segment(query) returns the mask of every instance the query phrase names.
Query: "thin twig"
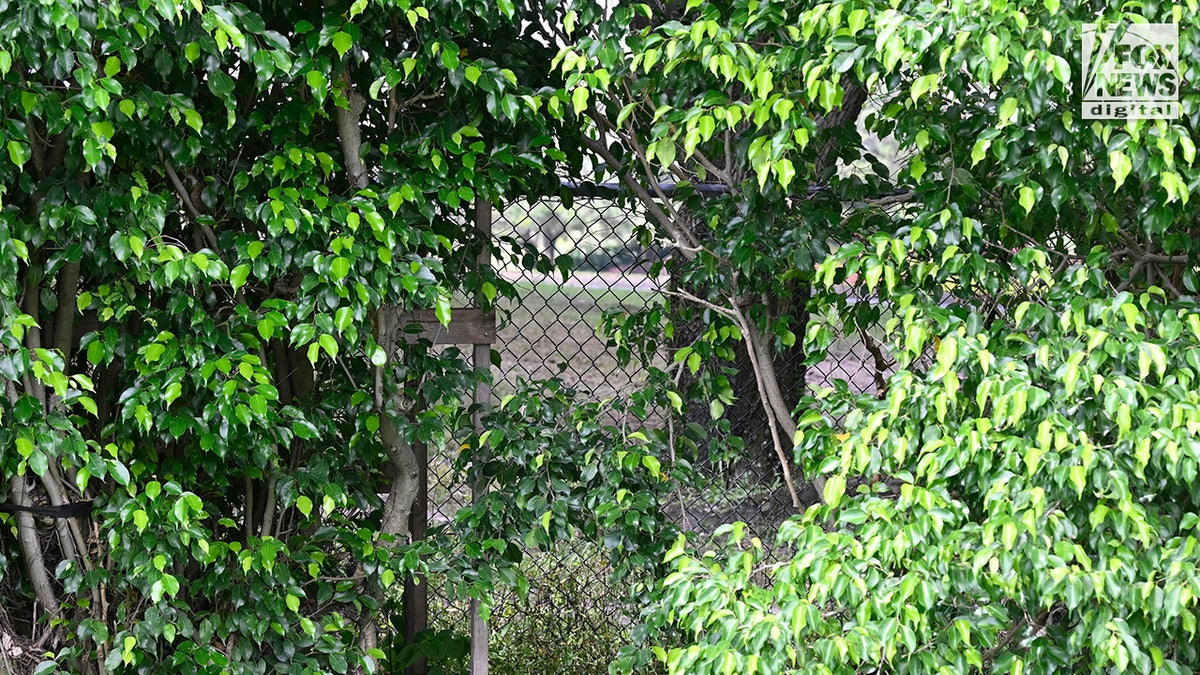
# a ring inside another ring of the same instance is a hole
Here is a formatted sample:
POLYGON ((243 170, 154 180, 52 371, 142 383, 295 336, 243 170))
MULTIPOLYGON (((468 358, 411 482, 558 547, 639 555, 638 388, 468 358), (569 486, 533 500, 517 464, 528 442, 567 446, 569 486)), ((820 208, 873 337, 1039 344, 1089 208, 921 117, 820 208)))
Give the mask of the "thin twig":
POLYGON ((909 202, 915 200, 915 192, 909 191, 896 194, 865 200, 868 205, 880 208, 909 202))
POLYGON ((219 246, 214 232, 207 224, 200 221, 201 214, 192 200, 170 161, 163 158, 163 165, 165 170, 181 201, 196 223, 200 228, 205 241, 214 252, 219 252, 219 246))
POLYGON ((730 193, 736 195, 738 192, 736 184, 729 175, 720 169, 698 148, 694 150, 694 155, 700 164, 720 179, 726 185, 730 188, 730 193))
POLYGON ((859 326, 858 331, 867 350, 872 356, 874 363, 873 377, 877 388, 877 397, 882 399, 886 395, 887 389, 885 378, 886 371, 895 365, 894 361, 886 357, 878 343, 874 339, 865 329, 859 326))
POLYGON ((666 295, 679 297, 690 302, 697 304, 728 317, 736 319, 737 316, 734 310, 724 306, 718 305, 707 300, 701 298, 687 291, 667 289, 660 291, 666 295))
POLYGON ((703 249, 697 244, 688 242, 688 238, 675 222, 658 204, 653 196, 637 181, 633 179, 623 163, 614 156, 603 143, 583 134, 580 141, 590 150, 596 153, 620 178, 622 182, 636 195, 653 218, 659 223, 672 239, 672 244, 685 258, 692 259, 703 249))

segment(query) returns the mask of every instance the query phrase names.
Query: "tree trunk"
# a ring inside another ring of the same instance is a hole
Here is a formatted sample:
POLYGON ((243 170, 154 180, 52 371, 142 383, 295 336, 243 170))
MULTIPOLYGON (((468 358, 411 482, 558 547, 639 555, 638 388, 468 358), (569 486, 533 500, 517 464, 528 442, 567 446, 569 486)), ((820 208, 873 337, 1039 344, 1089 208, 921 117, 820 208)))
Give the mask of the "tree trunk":
MULTIPOLYGON (((379 531, 381 537, 392 537, 396 543, 407 543, 409 532, 409 519, 420 488, 420 468, 413 446, 397 428, 390 415, 381 410, 380 437, 386 447, 392 476, 379 531)), ((378 647, 378 621, 376 616, 364 616, 360 622, 359 647, 364 651, 378 647)), ((369 581, 372 585, 371 591, 378 605, 382 605, 384 589, 378 584, 369 581)), ((399 401, 393 396, 393 401, 399 409, 399 401)))

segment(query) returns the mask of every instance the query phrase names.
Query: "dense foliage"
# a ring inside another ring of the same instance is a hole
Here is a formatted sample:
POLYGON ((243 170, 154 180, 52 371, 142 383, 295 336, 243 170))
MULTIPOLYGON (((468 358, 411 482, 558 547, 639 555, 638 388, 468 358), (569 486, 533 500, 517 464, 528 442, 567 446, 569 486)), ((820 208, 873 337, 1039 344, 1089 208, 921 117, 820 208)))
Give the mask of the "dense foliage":
MULTIPOLYGON (((561 152, 536 92, 553 80, 544 25, 554 10, 511 3, 326 2, 322 3, 82 2, 0 2, 0 142, 7 151, 0 173, 0 385, 0 468, 9 505, 81 507, 91 518, 42 518, 28 512, 0 515, 0 629, 24 658, 50 655, 37 672, 341 672, 377 668, 381 609, 419 562, 404 550, 414 487, 413 443, 463 438, 477 375, 459 350, 439 351, 403 339, 401 311, 427 308, 445 323, 457 292, 487 305, 512 288, 475 262, 486 244, 473 227, 475 201, 558 188, 550 169, 578 151, 561 152)), ((457 559, 475 577, 494 560, 457 559)))
POLYGON ((993 2, 733 3, 689 3, 683 16, 654 17, 622 53, 589 48, 587 40, 561 64, 573 82, 610 102, 590 115, 597 134, 611 135, 648 176, 670 173, 723 181, 742 198, 741 213, 714 199, 660 218, 661 229, 684 249, 681 275, 705 274, 702 296, 681 297, 708 309, 713 330, 677 357, 695 370, 721 354, 715 347, 732 336, 763 355, 790 343, 798 327, 761 300, 795 279, 815 286, 803 342, 813 363, 838 338, 877 342, 878 395, 855 396, 844 387, 814 395, 791 389, 799 404, 779 414, 770 369, 757 367, 766 416, 795 431, 795 459, 821 486, 823 501, 781 527, 777 541, 793 553, 778 561, 738 526, 729 530, 726 549, 702 553, 681 539, 667 556, 674 567, 647 616, 652 653, 673 673, 888 672, 1192 672, 1200 663, 1196 637, 1199 431, 1195 383, 1200 376, 1200 233, 1189 197, 1197 182, 1194 136, 1200 98, 1185 84, 1197 80, 1196 4, 993 2), (1182 117, 1177 120, 1082 120, 1079 51, 1082 25, 1096 19, 1104 26, 1151 21, 1179 24, 1182 117), (822 122, 864 101, 863 130, 896 143, 899 168, 859 161, 860 136, 837 136, 822 122), (760 227, 752 214, 774 195, 791 206, 799 227, 760 227), (831 175, 830 151, 845 167, 831 175))
MULTIPOLYGON (((0 523, 0 638, 21 640, 45 672, 368 672, 413 652, 387 640, 399 582, 424 569, 444 576, 459 595, 485 599, 498 583, 524 590, 519 565, 527 550, 579 535, 603 544, 645 603, 644 624, 617 669, 661 666, 673 673, 892 672, 1188 672, 1200 667, 1196 636, 1200 437, 1200 228, 1188 200, 1200 177, 1195 165, 1200 53, 1196 3, 1078 3, 1067 0, 618 3, 345 2, 236 4, 0 0, 0 142, 8 153, 0 171, 0 468, 7 483, 0 523), (552 263, 513 239, 494 247, 473 229, 476 204, 549 194, 584 171, 621 181, 649 215, 640 244, 671 247, 669 303, 606 324, 625 357, 646 363, 647 387, 624 401, 587 402, 555 381, 531 384, 499 403, 476 436, 470 404, 484 364, 405 336, 405 311, 428 310, 444 323, 464 298, 487 307, 514 289, 476 261, 486 248, 548 272, 552 263), (819 500, 780 528, 783 558, 732 525, 723 550, 706 552, 676 535, 659 502, 710 448, 680 423, 700 400, 714 419, 731 406, 732 363, 749 372, 768 433, 751 441, 777 460, 796 507, 819 500), (1080 118, 1079 47, 1083 23, 1178 23, 1181 119, 1093 122, 1080 118), (465 480, 494 488, 423 544, 408 542, 417 442, 458 445, 465 480), (836 339, 863 339, 877 362, 876 392, 812 391, 778 364, 780 353, 801 347, 815 363, 836 339), (41 507, 90 511, 90 517, 41 517, 41 507), (656 368, 664 342, 673 348, 670 369, 656 368)), ((462 647, 430 636, 429 652, 462 647)))

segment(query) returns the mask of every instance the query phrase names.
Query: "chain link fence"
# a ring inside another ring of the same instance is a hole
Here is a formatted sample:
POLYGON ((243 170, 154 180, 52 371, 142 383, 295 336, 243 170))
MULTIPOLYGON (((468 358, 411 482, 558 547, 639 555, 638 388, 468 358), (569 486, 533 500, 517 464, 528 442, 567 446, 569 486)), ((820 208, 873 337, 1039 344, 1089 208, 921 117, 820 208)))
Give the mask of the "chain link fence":
MULTIPOLYGON (((644 374, 636 365, 624 367, 597 328, 606 310, 637 311, 661 302, 668 279, 650 272, 657 253, 638 246, 636 232, 646 224, 641 211, 602 197, 580 197, 569 206, 557 200, 512 204, 497 214, 493 234, 513 256, 495 261, 496 272, 514 284, 519 299, 497 308, 500 367, 494 370, 494 401, 514 390, 519 381, 557 377, 595 401, 628 393, 644 383, 644 374), (529 254, 558 262, 553 270, 534 272, 516 261, 529 254)), ((498 598, 491 617, 490 661, 492 673, 558 675, 604 673, 635 619, 637 608, 626 606, 627 589, 611 587, 605 551, 590 543, 576 540, 543 552, 531 552, 522 564, 531 586, 524 600, 511 593, 498 598)), ((741 519, 760 535, 768 535, 795 510, 774 462, 740 461, 724 457, 701 462, 701 484, 677 495, 666 508, 680 526, 706 535, 721 524, 741 519)), ((875 393, 875 361, 862 337, 851 336, 832 345, 827 360, 803 370, 806 384, 815 389, 843 378, 856 393, 875 393)), ((452 451, 430 449, 429 516, 431 525, 452 519, 456 510, 469 501, 469 489, 454 482, 452 451)), ((440 590, 435 578, 430 585, 430 628, 465 634, 469 619, 468 607, 440 590)), ((747 443, 767 440, 765 414, 755 405, 732 406, 727 413, 731 430, 762 428, 747 443)), ((752 378, 734 383, 737 400, 758 402, 752 378)))

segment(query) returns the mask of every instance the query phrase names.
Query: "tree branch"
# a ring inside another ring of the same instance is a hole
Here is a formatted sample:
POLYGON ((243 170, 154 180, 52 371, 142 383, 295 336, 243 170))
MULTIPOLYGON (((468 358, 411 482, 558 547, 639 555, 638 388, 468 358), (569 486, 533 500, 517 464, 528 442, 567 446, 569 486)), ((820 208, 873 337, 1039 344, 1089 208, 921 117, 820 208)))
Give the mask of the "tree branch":
POLYGON ((53 343, 53 348, 58 350, 63 355, 65 363, 64 372, 68 371, 74 351, 73 346, 73 336, 77 307, 76 299, 80 279, 81 265, 80 261, 71 261, 66 263, 59 272, 57 283, 57 295, 58 305, 54 324, 53 343))
POLYGON ((665 289, 660 292, 670 296, 675 296, 704 307, 708 309, 736 320, 737 316, 735 312, 729 308, 710 302, 686 291, 669 289, 665 289))
MULTIPOLYGON (((779 427, 784 419, 790 423, 791 429, 789 436, 789 445, 795 434, 795 425, 790 416, 778 419, 778 412, 768 392, 767 381, 768 376, 764 362, 770 360, 771 354, 759 354, 757 342, 753 337, 758 330, 749 323, 742 312, 735 309, 736 317, 746 339, 745 343, 754 373, 761 404, 766 414, 775 452, 780 463, 785 483, 794 508, 799 509, 803 506, 797 493, 791 473, 791 458, 785 453, 781 439, 779 427)), ((774 377, 773 365, 770 377, 774 377)), ((771 383, 777 387, 777 379, 771 383)))
MULTIPOLYGON (((40 277, 42 273, 39 265, 33 264, 27 269, 24 287, 24 294, 22 311, 33 318, 35 323, 26 329, 25 340, 26 348, 31 352, 42 348, 41 334, 40 299, 40 277)), ((26 377, 26 386, 27 392, 35 397, 45 409, 48 404, 45 388, 42 382, 27 372, 26 377)))
POLYGON ((343 153, 343 160, 351 188, 355 191, 365 189, 368 184, 367 169, 361 157, 361 140, 360 117, 365 107, 365 98, 351 85, 347 69, 343 76, 343 83, 345 87, 348 104, 346 108, 337 107, 336 115, 339 138, 343 153))
MULTIPOLYGON (((867 91, 851 78, 849 71, 841 81, 843 96, 841 106, 816 120, 819 132, 824 132, 834 130, 847 124, 855 124, 867 97, 867 91)), ((840 145, 837 138, 827 138, 819 149, 815 161, 815 173, 818 177, 836 164, 837 159, 836 152, 840 145)))
POLYGON ((261 522, 260 531, 261 536, 270 536, 278 538, 278 533, 273 531, 275 516, 277 496, 276 495, 276 487, 278 475, 272 467, 267 475, 265 501, 261 522))
MULTIPOLYGON (((60 613, 59 603, 47 570, 36 527, 32 514, 22 510, 16 514, 19 543, 35 596, 46 611, 54 617, 58 617, 60 613)), ((32 506, 29 494, 29 485, 25 476, 11 476, 10 481, 11 498, 17 506, 32 506)))
POLYGON ((590 150, 598 155, 619 177, 622 183, 634 193, 655 220, 672 239, 672 244, 686 259, 693 259, 702 248, 694 243, 688 243, 691 238, 685 235, 674 220, 659 206, 655 199, 638 181, 634 180, 622 162, 615 157, 603 143, 583 134, 580 141, 590 150))
POLYGON ((737 194, 737 190, 736 183, 730 175, 723 170, 717 167, 702 151, 697 148, 694 152, 694 156, 704 168, 713 174, 729 187, 731 194, 737 194))
POLYGON ((214 253, 219 253, 218 242, 212 228, 205 223, 200 221, 201 212, 198 210, 170 161, 163 158, 163 165, 170 181, 182 203, 201 231, 206 243, 214 253))
POLYGON ((873 378, 877 388, 877 398, 883 398, 887 391, 885 375, 888 369, 895 365, 894 361, 886 357, 878 343, 874 339, 863 327, 857 328, 866 349, 872 356, 874 363, 873 378))

